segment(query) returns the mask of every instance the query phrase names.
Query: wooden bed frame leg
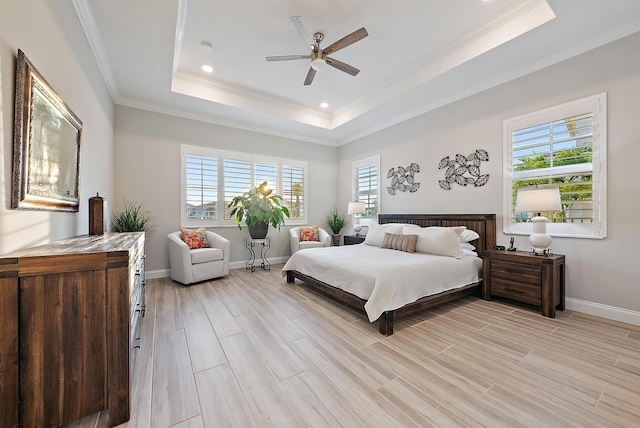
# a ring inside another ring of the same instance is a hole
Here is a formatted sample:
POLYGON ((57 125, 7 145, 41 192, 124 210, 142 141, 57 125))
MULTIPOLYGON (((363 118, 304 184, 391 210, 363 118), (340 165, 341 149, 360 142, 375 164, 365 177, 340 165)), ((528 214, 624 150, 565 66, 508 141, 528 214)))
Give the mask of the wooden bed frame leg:
POLYGON ((393 326, 395 314, 393 311, 386 311, 382 313, 379 319, 379 333, 385 336, 389 336, 393 334, 393 326))
POLYGON ((295 278, 293 272, 294 271, 287 271, 286 275, 286 279, 287 283, 293 283, 295 282, 295 278))

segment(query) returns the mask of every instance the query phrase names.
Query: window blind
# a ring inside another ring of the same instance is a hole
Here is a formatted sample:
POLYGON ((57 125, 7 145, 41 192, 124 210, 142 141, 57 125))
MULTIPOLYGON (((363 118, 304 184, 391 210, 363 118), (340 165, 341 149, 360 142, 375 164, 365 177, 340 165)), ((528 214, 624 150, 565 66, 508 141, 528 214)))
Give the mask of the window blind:
POLYGON ((181 225, 187 227, 196 227, 207 226, 214 227, 235 225, 235 220, 230 217, 229 202, 235 197, 266 181, 273 193, 282 197, 283 203, 295 214, 285 220, 287 225, 307 223, 306 184, 307 163, 302 161, 280 159, 236 152, 227 152, 199 146, 181 145, 182 169, 181 206, 184 207, 181 216, 181 225))
MULTIPOLYGON (((515 206, 515 198, 518 190, 542 186, 559 188, 561 197, 563 211, 558 213, 547 213, 548 221, 556 223, 579 222, 593 222, 593 186, 592 175, 593 165, 592 161, 593 145, 593 114, 590 112, 516 130, 512 134, 513 150, 513 210, 515 206)), ((531 213, 517 213, 513 211, 513 222, 527 221, 531 213)))
POLYGON ((355 197, 357 201, 364 202, 365 206, 365 214, 363 214, 361 218, 371 218, 375 219, 377 217, 378 199, 378 164, 370 164, 355 168, 355 197))
POLYGON ((186 205, 184 208, 188 219, 206 220, 207 219, 217 219, 217 190, 218 182, 217 178, 218 170, 218 163, 216 158, 192 154, 187 154, 184 158, 185 181, 186 195, 186 205))
POLYGON ((282 169, 283 171, 283 203, 289 210, 290 218, 295 219, 301 219, 305 217, 305 194, 304 169, 305 168, 287 165, 283 165, 282 169))
POLYGON ((224 158, 224 169, 223 173, 224 179, 224 220, 230 219, 230 213, 231 209, 227 207, 233 198, 240 195, 253 187, 252 184, 252 165, 251 161, 236 159, 224 158))

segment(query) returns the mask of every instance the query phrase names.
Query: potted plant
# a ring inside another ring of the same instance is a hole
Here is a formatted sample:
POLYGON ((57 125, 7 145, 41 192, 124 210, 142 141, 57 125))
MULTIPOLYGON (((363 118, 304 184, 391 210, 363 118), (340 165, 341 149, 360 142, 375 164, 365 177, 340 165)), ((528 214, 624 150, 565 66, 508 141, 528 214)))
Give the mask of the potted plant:
POLYGON ((144 232, 149 235, 154 230, 153 219, 149 211, 143 209, 144 203, 137 203, 124 200, 124 206, 122 211, 112 213, 111 220, 112 232, 144 232))
POLYGON ((332 236, 333 246, 340 246, 340 232, 344 226, 348 223, 344 214, 338 207, 334 205, 325 215, 325 221, 329 228, 332 230, 333 234, 332 236))
POLYGON ((267 180, 239 196, 234 197, 228 205, 228 208, 231 208, 230 217, 234 217, 239 228, 241 230, 243 220, 249 230, 250 235, 254 239, 265 239, 269 225, 278 228, 284 223, 284 218, 289 216, 289 209, 281 204, 282 198, 281 196, 273 194, 273 190, 267 187, 267 180))

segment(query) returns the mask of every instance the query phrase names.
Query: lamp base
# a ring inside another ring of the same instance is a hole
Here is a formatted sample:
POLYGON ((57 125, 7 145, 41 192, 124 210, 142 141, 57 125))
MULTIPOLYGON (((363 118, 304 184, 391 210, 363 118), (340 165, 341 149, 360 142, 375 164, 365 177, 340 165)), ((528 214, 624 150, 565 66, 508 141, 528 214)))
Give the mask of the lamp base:
POLYGON ((532 248, 529 252, 530 255, 538 256, 543 257, 548 257, 553 255, 552 251, 550 248, 544 249, 540 249, 532 248))
POLYGON ((358 223, 357 223, 353 225, 353 229, 356 236, 359 236, 362 229, 362 226, 358 223))
POLYGON ((546 228, 547 218, 543 216, 537 216, 532 219, 533 227, 533 233, 529 236, 529 241, 532 247, 531 254, 536 255, 549 255, 546 253, 550 250, 547 250, 551 243, 552 239, 546 232, 546 228))

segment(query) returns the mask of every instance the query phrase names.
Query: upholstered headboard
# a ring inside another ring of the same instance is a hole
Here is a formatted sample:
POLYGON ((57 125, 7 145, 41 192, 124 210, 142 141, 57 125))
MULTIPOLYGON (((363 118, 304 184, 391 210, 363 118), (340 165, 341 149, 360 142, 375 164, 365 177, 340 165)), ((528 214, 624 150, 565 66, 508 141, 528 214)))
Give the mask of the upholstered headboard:
POLYGON ((477 253, 481 258, 484 250, 493 249, 496 244, 496 214, 379 214, 378 219, 380 224, 393 223, 402 223, 415 224, 422 227, 435 226, 449 227, 454 226, 465 226, 481 235, 477 240, 471 242, 476 248, 477 253))

